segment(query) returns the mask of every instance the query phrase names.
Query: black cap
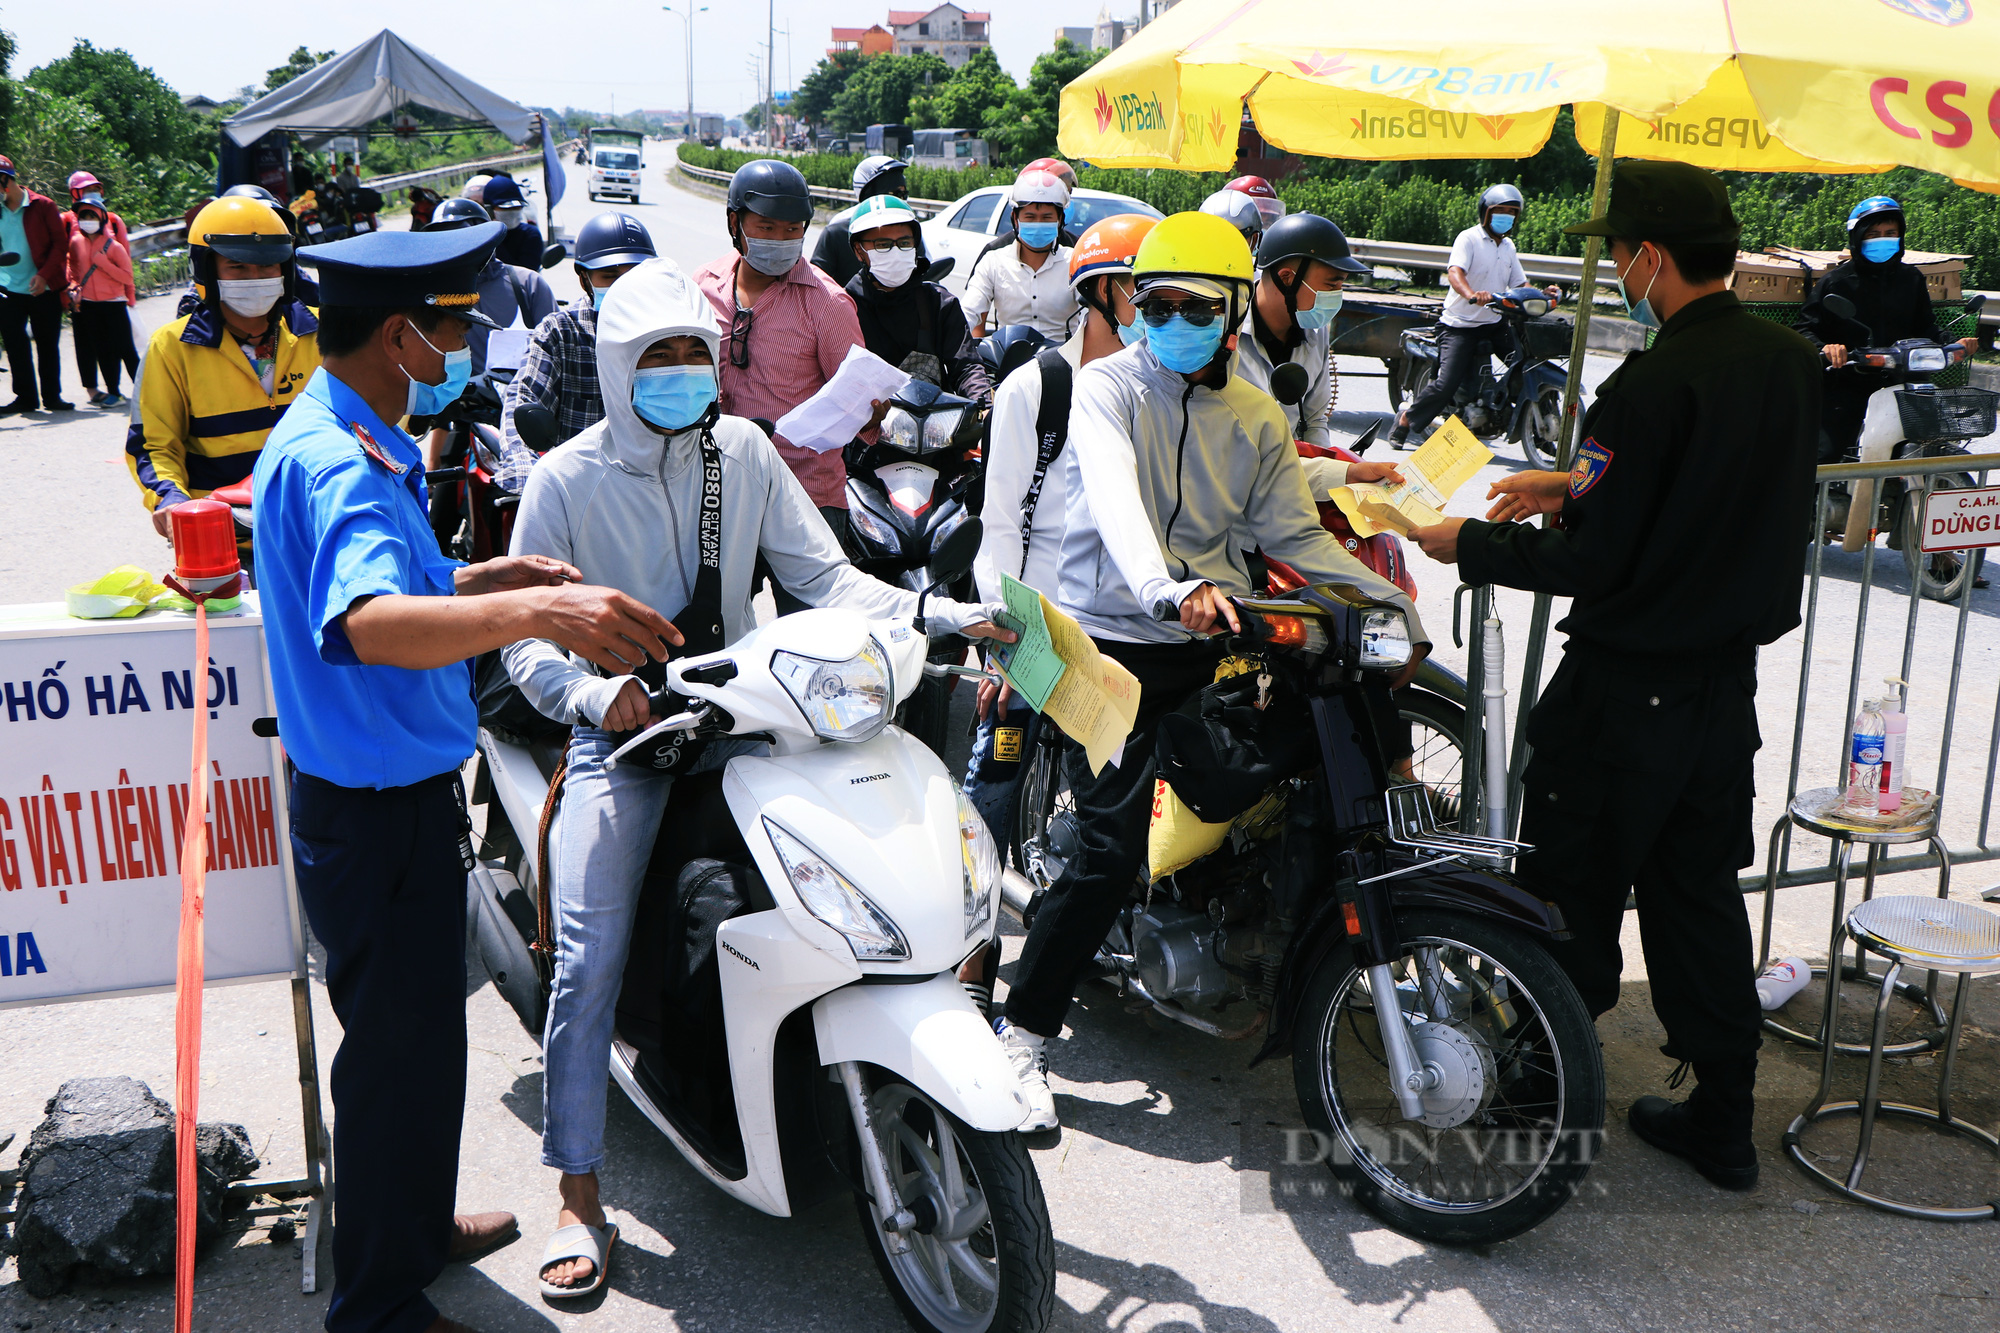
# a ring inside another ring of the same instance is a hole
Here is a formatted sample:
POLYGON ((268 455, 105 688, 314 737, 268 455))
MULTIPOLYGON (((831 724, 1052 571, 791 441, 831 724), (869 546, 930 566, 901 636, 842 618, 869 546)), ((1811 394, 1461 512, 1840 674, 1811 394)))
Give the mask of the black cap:
POLYGON ((298 262, 317 267, 321 306, 433 307, 462 320, 492 328, 500 327, 477 309, 477 279, 506 229, 498 222, 444 231, 380 231, 299 250, 298 262))
POLYGON ((1565 233, 1668 242, 1735 244, 1740 236, 1740 227, 1731 209, 1724 183, 1715 173, 1681 162, 1621 161, 1616 163, 1608 205, 1603 214, 1565 228, 1565 233))

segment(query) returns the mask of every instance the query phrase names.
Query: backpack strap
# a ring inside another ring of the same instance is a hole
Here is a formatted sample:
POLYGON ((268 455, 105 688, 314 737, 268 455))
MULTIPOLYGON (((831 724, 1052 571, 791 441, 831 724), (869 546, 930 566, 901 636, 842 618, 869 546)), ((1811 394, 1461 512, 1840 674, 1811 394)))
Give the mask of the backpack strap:
POLYGON ((1036 364, 1042 380, 1042 394, 1036 421, 1037 455, 1035 469, 1023 498, 1022 515, 1022 575, 1025 575, 1033 520, 1049 468, 1061 451, 1067 439, 1073 380, 1072 369, 1058 348, 1050 347, 1037 354, 1036 364))

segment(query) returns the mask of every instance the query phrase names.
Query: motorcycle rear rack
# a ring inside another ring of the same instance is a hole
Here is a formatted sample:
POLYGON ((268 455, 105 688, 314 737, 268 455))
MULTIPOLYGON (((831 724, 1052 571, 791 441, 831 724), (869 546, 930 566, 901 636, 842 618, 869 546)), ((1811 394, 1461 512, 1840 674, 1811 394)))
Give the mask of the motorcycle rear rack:
POLYGON ((1434 815, 1430 789, 1420 783, 1389 787, 1385 793, 1390 840, 1397 845, 1448 855, 1493 860, 1503 860, 1533 849, 1531 844, 1470 834, 1440 827, 1434 815))

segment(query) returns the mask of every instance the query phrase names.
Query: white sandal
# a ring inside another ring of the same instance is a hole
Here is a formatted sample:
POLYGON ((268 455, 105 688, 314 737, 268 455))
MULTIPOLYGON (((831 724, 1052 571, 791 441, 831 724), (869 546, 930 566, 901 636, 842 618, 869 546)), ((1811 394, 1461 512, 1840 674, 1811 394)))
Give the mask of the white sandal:
POLYGON ((618 1236, 618 1226, 608 1221, 601 1227, 592 1227, 586 1224, 574 1224, 558 1228, 549 1239, 538 1273, 540 1292, 545 1298, 564 1299, 589 1295, 601 1289, 608 1272, 608 1259, 618 1236), (553 1264, 573 1259, 587 1259, 593 1266, 592 1275, 586 1283, 567 1286, 554 1285, 541 1276, 553 1264))

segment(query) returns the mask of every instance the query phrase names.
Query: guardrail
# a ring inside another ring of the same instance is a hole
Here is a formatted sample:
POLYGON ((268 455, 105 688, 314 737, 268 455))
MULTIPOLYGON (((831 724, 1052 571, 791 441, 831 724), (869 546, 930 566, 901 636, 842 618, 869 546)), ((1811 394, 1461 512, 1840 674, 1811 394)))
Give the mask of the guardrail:
MULTIPOLYGON (((466 179, 480 172, 494 168, 534 164, 541 161, 541 150, 499 155, 405 173, 369 178, 363 184, 383 193, 412 186, 466 179)), ((134 261, 154 257, 186 243, 186 223, 180 219, 171 219, 130 230, 127 242, 134 261)), ((576 140, 570 140, 558 146, 559 153, 572 147, 576 140)))
MULTIPOLYGON (((816 203, 837 210, 844 209, 858 201, 858 192, 854 190, 809 185, 807 189, 816 203)), ((733 173, 696 167, 675 158, 675 166, 683 176, 707 184, 726 187, 733 173)), ((950 208, 959 201, 911 198, 904 201, 920 216, 934 216, 950 208)))

